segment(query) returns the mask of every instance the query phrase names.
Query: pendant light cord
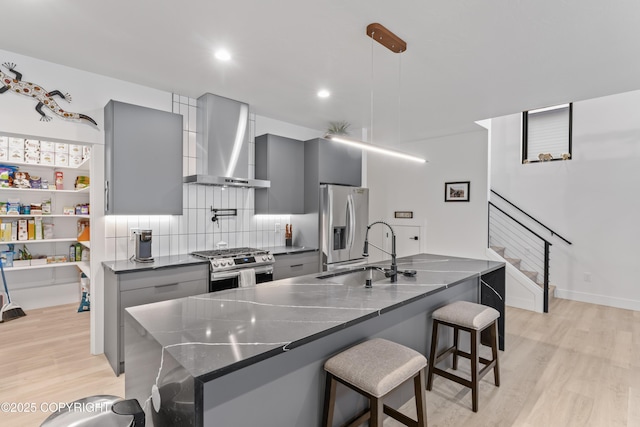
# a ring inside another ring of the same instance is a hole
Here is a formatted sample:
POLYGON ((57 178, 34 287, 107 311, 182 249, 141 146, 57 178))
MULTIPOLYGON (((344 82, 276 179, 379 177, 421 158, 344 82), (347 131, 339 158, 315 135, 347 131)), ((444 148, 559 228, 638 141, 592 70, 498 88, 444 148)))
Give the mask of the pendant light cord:
POLYGON ((397 128, 396 133, 397 133, 396 137, 397 139, 396 144, 400 144, 400 117, 401 95, 401 86, 402 64, 402 56, 404 52, 402 50, 399 54, 398 78, 398 88, 397 111, 397 128))
POLYGON ((370 33, 371 41, 371 81, 370 104, 370 129, 369 142, 373 144, 373 127, 374 105, 374 38, 375 32, 370 33))

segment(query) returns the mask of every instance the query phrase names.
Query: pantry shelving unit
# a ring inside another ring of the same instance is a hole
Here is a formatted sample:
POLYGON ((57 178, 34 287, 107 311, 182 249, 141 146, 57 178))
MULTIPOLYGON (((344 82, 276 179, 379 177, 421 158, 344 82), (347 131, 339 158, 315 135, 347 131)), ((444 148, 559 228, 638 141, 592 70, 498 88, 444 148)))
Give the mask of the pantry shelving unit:
MULTIPOLYGON (((47 223, 53 224, 53 238, 43 239, 17 240, 4 241, 0 232, 0 250, 6 251, 9 244, 13 244, 16 251, 26 245, 34 256, 69 256, 70 245, 79 243, 85 248, 90 248, 90 241, 77 241, 77 219, 91 219, 91 214, 86 215, 64 214, 64 207, 73 207, 78 204, 90 203, 91 186, 75 190, 74 183, 77 176, 90 176, 90 159, 88 158, 74 166, 68 165, 62 166, 0 160, 0 164, 18 167, 20 172, 27 172, 31 175, 47 179, 50 185, 55 183, 55 172, 63 171, 63 189, 48 188, 44 189, 26 188, 0 187, 0 202, 6 202, 10 199, 20 199, 21 204, 38 203, 47 200, 51 200, 51 214, 0 214, 0 222, 16 221, 22 219, 41 219, 47 223)), ((90 261, 82 261, 52 262, 43 264, 6 267, 7 279, 13 286, 12 293, 26 287, 36 289, 41 286, 60 285, 79 281, 79 273, 83 272, 90 278, 90 261), (20 287, 16 288, 15 283, 20 283, 20 287)), ((31 137, 24 135, 7 135, 0 132, 0 136, 19 137, 31 140, 42 140, 45 138, 31 137)), ((68 141, 67 144, 84 145, 80 143, 68 141)), ((57 139, 56 143, 66 143, 57 139)), ((46 306, 46 302, 36 304, 46 306)))

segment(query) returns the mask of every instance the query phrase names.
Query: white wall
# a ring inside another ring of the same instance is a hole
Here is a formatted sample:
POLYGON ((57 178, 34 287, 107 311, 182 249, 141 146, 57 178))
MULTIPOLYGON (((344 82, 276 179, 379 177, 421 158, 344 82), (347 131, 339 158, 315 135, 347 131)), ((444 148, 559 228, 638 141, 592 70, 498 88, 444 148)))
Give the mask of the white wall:
POLYGON ((640 159, 640 123, 637 112, 640 108, 640 91, 573 103, 573 150, 572 160, 521 165, 520 160, 520 114, 492 119, 491 182, 495 190, 571 241, 573 245, 569 246, 555 240, 551 249, 551 282, 557 286, 556 295, 560 297, 630 309, 640 310, 640 288, 637 284, 640 267, 637 258, 639 252, 640 232, 638 226, 640 175, 637 170, 640 159))
MULTIPOLYGON (((48 91, 58 90, 64 93, 69 93, 72 97, 72 103, 56 98, 61 107, 70 111, 88 115, 97 122, 99 126, 94 126, 83 121, 79 122, 64 120, 47 112, 54 119, 49 122, 40 121, 40 114, 35 111, 37 100, 8 91, 0 95, 0 129, 4 132, 38 136, 49 140, 60 139, 99 144, 104 144, 103 124, 104 120, 103 107, 112 99, 167 111, 171 111, 171 94, 154 89, 44 61, 0 49, 0 64, 7 62, 17 64, 16 70, 23 74, 23 81, 28 81, 41 86, 48 91)), ((2 71, 11 75, 4 66, 2 71)))
MULTIPOLYGON (((477 132, 456 134, 403 145, 398 150, 425 157, 429 162, 425 164, 367 153, 367 184, 370 189, 370 220, 385 219, 400 224, 401 220, 393 219, 394 211, 413 211, 415 220, 408 224, 426 226, 426 240, 422 249, 430 253, 486 259, 485 250, 487 242, 487 173, 488 147, 487 130, 479 128, 477 132), (470 202, 444 202, 444 182, 470 181, 470 202)), ((396 242, 400 251, 402 242, 396 242)))

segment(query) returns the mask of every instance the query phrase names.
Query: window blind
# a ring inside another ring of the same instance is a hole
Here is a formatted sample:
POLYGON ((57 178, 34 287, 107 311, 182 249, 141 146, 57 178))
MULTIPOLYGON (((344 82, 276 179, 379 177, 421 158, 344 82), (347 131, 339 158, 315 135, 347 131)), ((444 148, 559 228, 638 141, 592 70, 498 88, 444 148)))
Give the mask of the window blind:
POLYGON ((536 112, 528 112, 527 117, 527 149, 528 153, 527 158, 531 160, 538 160, 539 153, 550 153, 554 159, 561 158, 563 153, 569 153, 570 109, 568 105, 560 108, 552 109, 548 109, 536 112))

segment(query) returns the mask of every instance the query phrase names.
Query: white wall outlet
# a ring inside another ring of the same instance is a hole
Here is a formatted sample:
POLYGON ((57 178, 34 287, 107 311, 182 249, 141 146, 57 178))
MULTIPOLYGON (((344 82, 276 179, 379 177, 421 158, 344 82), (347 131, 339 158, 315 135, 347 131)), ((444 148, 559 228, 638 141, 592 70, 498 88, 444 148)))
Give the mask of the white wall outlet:
POLYGON ((585 272, 584 275, 584 281, 587 282, 591 282, 592 278, 592 276, 590 272, 585 272))
POLYGON ((279 233, 281 228, 281 224, 279 223, 275 223, 275 225, 274 229, 275 233, 279 233))
POLYGON ((141 229, 137 228, 130 228, 130 232, 129 237, 130 241, 134 241, 135 239, 135 234, 141 229))

